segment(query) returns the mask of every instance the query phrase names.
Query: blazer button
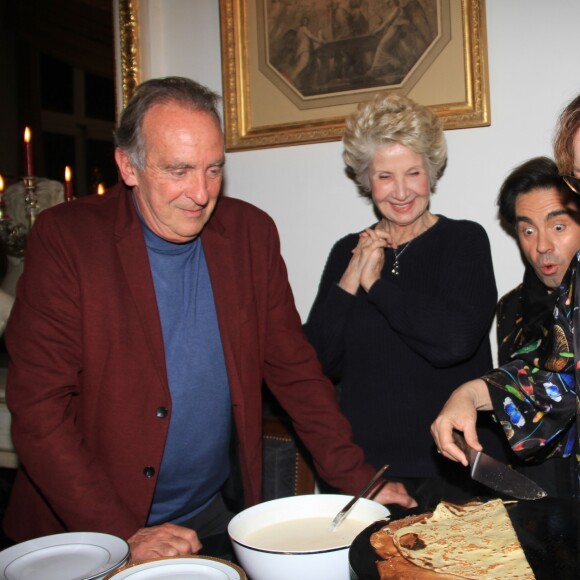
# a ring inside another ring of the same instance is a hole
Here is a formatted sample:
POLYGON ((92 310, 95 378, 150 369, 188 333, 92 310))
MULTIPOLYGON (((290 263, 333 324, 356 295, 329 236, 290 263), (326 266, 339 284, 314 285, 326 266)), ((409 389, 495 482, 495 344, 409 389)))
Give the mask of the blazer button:
POLYGON ((147 478, 152 478, 155 474, 155 470, 152 466, 148 466, 144 468, 143 473, 147 478))
POLYGON ((156 414, 157 418, 166 418, 168 415, 168 409, 165 407, 158 407, 156 410, 156 414))

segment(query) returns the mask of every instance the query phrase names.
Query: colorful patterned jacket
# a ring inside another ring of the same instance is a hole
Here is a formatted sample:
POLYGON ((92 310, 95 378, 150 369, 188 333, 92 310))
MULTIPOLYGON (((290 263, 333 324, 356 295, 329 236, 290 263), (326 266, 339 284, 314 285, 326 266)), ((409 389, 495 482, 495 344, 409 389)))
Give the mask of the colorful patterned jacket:
POLYGON ((560 286, 547 336, 521 348, 512 355, 512 361, 482 377, 488 385, 495 413, 502 426, 514 452, 524 459, 531 458, 566 457, 575 451, 577 462, 577 475, 580 480, 580 458, 578 436, 580 421, 580 405, 577 386, 580 376, 580 355, 580 335, 574 338, 574 328, 580 328, 580 283, 577 278, 580 274, 579 263, 580 251, 572 262, 560 286))

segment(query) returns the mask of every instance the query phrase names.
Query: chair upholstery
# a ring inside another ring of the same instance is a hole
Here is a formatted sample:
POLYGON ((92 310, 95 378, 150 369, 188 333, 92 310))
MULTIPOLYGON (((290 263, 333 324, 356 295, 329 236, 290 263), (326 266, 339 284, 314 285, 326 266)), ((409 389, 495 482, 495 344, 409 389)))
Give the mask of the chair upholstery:
POLYGON ((307 453, 298 440, 287 418, 275 415, 266 415, 263 419, 263 458, 264 466, 263 489, 263 501, 289 496, 315 493, 315 477, 307 453))

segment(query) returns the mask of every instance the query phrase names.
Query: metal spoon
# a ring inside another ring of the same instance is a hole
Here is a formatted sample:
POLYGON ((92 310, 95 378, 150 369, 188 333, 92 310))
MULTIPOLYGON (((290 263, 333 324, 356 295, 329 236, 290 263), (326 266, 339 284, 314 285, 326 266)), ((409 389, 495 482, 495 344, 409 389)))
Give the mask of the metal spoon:
POLYGON ((335 531, 343 521, 359 499, 365 496, 387 469, 390 465, 386 464, 377 472, 364 488, 345 505, 338 513, 333 520, 330 526, 330 531, 335 531))

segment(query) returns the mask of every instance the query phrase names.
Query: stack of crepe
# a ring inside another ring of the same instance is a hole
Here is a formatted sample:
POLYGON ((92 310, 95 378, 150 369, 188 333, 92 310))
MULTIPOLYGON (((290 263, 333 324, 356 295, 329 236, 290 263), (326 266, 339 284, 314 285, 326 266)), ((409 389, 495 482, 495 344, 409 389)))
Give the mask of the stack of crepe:
POLYGON ((534 579, 534 575, 527 561, 502 500, 494 500, 486 503, 459 506, 445 502, 440 503, 434 512, 410 517, 390 523, 371 536, 371 544, 382 559, 376 563, 381 580, 397 578, 477 579, 486 578, 534 579))

